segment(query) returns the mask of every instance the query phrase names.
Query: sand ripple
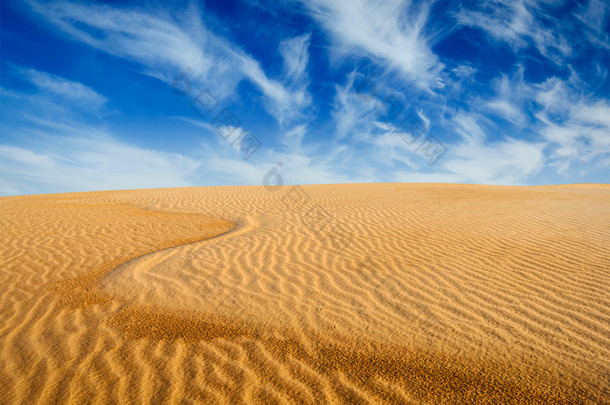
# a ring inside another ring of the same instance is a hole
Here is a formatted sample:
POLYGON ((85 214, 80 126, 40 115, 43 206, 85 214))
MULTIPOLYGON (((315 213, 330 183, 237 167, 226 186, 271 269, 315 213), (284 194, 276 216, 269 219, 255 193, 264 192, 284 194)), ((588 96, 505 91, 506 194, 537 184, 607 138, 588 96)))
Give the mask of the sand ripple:
POLYGON ((610 403, 610 314, 610 186, 594 185, 547 187, 492 187, 488 186, 380 184, 285 187, 273 193, 262 187, 220 187, 122 191, 0 198, 0 319, 0 403, 170 403, 183 404, 206 403, 610 403))

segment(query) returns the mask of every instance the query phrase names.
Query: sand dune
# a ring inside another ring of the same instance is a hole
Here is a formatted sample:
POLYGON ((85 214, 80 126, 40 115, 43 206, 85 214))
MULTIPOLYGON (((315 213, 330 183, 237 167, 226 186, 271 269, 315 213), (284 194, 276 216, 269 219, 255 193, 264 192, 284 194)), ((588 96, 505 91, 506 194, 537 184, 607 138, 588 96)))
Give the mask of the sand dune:
POLYGON ((0 199, 0 404, 97 403, 135 404, 350 403, 460 404, 465 403, 610 403, 610 185, 576 185, 535 187, 504 187, 432 184, 358 184, 284 187, 272 191, 263 187, 218 187, 161 189, 7 197, 0 199))

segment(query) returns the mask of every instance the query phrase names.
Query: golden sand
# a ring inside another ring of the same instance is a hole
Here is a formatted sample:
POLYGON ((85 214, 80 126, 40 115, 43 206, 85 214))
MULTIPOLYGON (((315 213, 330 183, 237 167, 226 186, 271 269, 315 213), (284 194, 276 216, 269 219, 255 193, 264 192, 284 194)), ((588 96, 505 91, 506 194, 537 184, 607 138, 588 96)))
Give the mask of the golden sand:
POLYGON ((610 185, 522 187, 414 184, 357 184, 291 187, 271 191, 263 187, 213 187, 80 193, 0 198, 0 404, 259 403, 404 403, 408 404, 517 403, 610 403, 610 185))

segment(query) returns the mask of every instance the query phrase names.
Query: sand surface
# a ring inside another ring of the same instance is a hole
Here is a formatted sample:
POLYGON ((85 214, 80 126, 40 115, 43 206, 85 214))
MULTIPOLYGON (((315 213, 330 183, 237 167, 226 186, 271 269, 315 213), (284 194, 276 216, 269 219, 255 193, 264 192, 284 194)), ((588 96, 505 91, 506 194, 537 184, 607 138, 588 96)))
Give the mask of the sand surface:
POLYGON ((504 403, 610 403, 610 185, 507 187, 429 184, 362 184, 282 187, 211 187, 80 193, 0 198, 0 404, 95 404, 386 403, 427 404, 504 403))

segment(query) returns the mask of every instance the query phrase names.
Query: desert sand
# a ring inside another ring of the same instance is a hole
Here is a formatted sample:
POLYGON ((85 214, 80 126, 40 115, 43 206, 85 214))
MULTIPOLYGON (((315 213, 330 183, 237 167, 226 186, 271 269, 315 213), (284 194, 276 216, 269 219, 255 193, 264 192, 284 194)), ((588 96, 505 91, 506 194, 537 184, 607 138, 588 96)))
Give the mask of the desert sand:
POLYGON ((334 403, 456 404, 479 403, 595 404, 610 403, 610 185, 514 187, 434 184, 346 184, 312 186, 179 188, 6 197, 0 199, 0 404, 147 404, 334 403))

